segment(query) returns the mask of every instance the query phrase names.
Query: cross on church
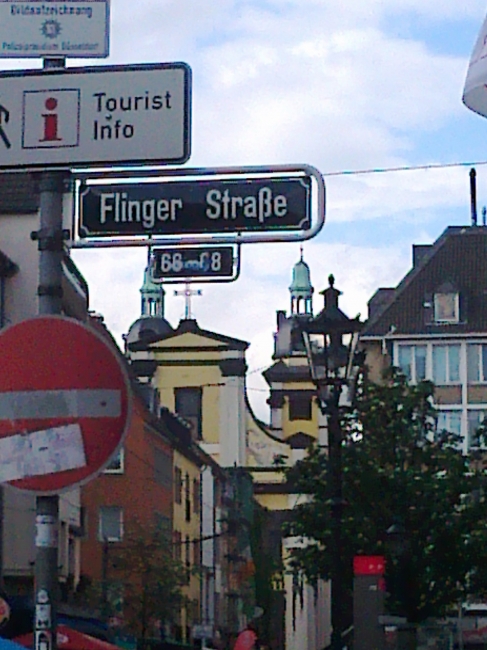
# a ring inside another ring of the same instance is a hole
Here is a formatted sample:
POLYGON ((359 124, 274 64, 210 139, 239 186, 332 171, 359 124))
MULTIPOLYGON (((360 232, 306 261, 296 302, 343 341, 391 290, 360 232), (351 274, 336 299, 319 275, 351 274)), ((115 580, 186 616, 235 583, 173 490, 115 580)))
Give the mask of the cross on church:
POLYGON ((185 296, 185 319, 192 319, 191 304, 191 300, 192 296, 202 296, 202 290, 192 290, 190 283, 186 283, 184 291, 179 291, 175 290, 174 293, 175 296, 185 296))

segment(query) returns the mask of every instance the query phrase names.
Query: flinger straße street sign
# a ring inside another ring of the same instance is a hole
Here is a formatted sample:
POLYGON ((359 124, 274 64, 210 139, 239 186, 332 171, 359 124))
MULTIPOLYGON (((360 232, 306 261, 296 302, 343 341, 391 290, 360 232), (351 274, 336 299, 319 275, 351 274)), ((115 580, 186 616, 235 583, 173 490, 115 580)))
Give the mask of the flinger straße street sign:
POLYGON ((89 185, 80 191, 78 237, 83 238, 100 238, 118 236, 146 236, 245 232, 288 231, 307 230, 311 224, 311 176, 295 177, 287 175, 268 177, 246 177, 244 170, 239 178, 193 178, 174 180, 167 178, 138 183, 98 184, 89 185))

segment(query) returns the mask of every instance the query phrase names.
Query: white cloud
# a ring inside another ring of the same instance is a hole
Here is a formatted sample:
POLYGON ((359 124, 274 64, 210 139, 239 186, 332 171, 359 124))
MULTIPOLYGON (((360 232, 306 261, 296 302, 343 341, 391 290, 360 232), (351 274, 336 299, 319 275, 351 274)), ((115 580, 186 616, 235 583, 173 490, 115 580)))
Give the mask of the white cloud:
MULTIPOLYGON (((469 20, 475 38, 485 11, 484 1, 432 0, 348 0, 330 3, 323 0, 219 0, 210 4, 195 0, 118 0, 112 3, 111 63, 186 61, 193 68, 193 155, 189 164, 196 166, 294 164, 311 163, 323 172, 405 165, 418 160, 436 162, 440 157, 435 149, 435 133, 450 127, 453 141, 457 124, 467 114, 460 98, 470 50, 461 56, 437 54, 427 39, 397 38, 387 25, 413 17, 437 30, 444 24, 469 20)), ((415 236, 426 236, 428 219, 463 205, 468 216, 468 175, 464 168, 380 175, 327 177, 329 223, 336 228, 331 242, 327 225, 316 239, 304 245, 316 290, 324 288, 328 274, 333 273, 343 294, 341 306, 349 315, 366 314, 366 302, 379 286, 394 286, 410 267, 410 246, 415 236), (387 241, 383 234, 393 219, 406 225, 399 240, 387 241), (360 245, 355 243, 353 224, 367 220, 370 233, 360 245)), ((233 284, 203 286, 204 296, 194 299, 194 310, 200 326, 251 341, 248 357, 251 369, 270 364, 276 310, 289 308, 290 272, 299 254, 297 244, 244 245, 241 278, 233 284)), ((90 284, 93 308, 103 313, 119 341, 140 312, 140 288, 146 255, 143 249, 99 249, 72 254, 90 284)), ((265 385, 258 372, 249 376, 250 398, 262 417, 266 416, 265 385)), ((174 326, 184 312, 184 299, 173 297, 173 286, 167 288, 167 316, 174 326)), ((37 62, 2 61, 2 67, 33 67, 37 62)), ((454 146, 459 159, 470 157, 460 141, 454 146)), ((487 172, 479 169, 479 188, 486 178, 487 172)), ((316 297, 315 310, 321 307, 321 297, 316 297)))
MULTIPOLYGON (((289 288, 292 266, 300 258, 297 244, 244 245, 242 252, 242 276, 235 283, 201 286, 204 295, 192 299, 193 314, 201 327, 251 342, 247 357, 250 371, 272 364, 273 334, 276 328, 276 311, 282 309, 289 311, 290 303, 289 288)), ((317 293, 327 286, 327 277, 332 272, 336 278, 336 286, 343 292, 341 308, 352 317, 360 312, 365 319, 367 301, 386 277, 388 286, 396 284, 409 267, 409 253, 346 245, 308 242, 305 246, 305 257, 311 268, 312 279, 316 292, 314 302, 316 314, 322 307, 322 297, 317 293)), ((74 258, 83 271, 90 286, 92 308, 105 314, 108 325, 121 345, 123 335, 140 313, 140 301, 137 289, 141 285, 145 254, 143 250, 99 250, 93 251, 75 251, 74 258)), ((268 415, 266 386, 260 372, 249 375, 249 398, 259 417, 265 419, 268 415)), ((180 285, 166 285, 166 316, 174 327, 184 315, 185 305, 184 298, 174 296, 174 289, 180 289, 180 285)))
POLYGON ((399 217, 408 221, 415 220, 422 222, 428 221, 428 215, 444 208, 450 208, 468 204, 468 171, 462 167, 416 170, 384 174, 372 174, 352 176, 337 176, 326 178, 328 205, 328 218, 337 221, 356 221, 365 219, 399 217))

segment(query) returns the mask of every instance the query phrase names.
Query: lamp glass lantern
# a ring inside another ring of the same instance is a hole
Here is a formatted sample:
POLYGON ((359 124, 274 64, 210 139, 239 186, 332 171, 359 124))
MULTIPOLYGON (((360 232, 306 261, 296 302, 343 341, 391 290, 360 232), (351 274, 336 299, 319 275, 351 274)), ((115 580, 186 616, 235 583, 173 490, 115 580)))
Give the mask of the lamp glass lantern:
POLYGON ((312 381, 317 387, 330 386, 342 386, 348 383, 353 377, 353 371, 359 335, 362 324, 358 317, 352 319, 346 316, 338 307, 338 298, 342 293, 334 287, 334 276, 330 275, 328 288, 321 292, 324 297, 324 308, 316 317, 300 323, 312 381))

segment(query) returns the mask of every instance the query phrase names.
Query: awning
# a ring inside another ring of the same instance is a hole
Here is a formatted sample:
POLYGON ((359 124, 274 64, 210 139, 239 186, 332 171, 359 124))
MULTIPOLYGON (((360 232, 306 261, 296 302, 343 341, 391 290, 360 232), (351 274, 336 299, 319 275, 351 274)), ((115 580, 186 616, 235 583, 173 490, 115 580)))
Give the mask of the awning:
POLYGON ((24 650, 22 645, 8 639, 7 639, 0 637, 0 650, 24 650))
POLYGON ((473 111, 483 116, 487 117, 487 16, 482 26, 471 56, 467 73, 463 95, 463 101, 466 106, 473 111))
MULTIPOLYGON (((61 650, 119 650, 118 646, 106 642, 82 633, 62 624, 57 626, 57 647, 61 650)), ((33 646, 33 633, 14 638, 14 641, 24 647, 31 649, 33 646)), ((16 650, 14 649, 6 649, 4 650, 16 650)))

